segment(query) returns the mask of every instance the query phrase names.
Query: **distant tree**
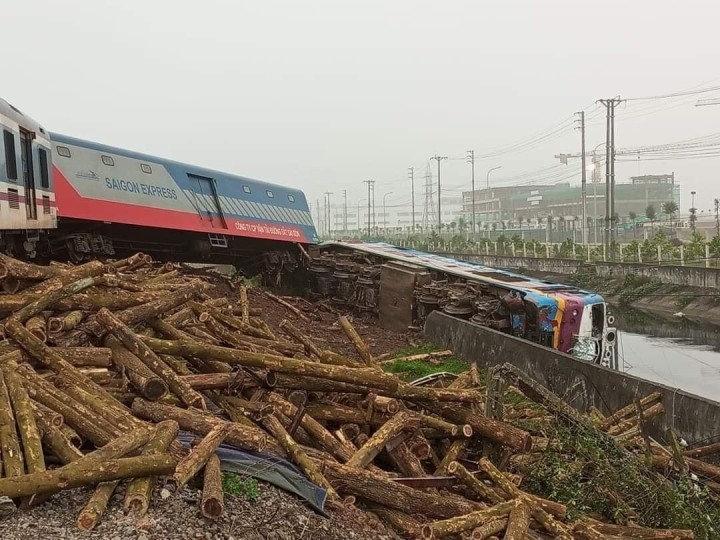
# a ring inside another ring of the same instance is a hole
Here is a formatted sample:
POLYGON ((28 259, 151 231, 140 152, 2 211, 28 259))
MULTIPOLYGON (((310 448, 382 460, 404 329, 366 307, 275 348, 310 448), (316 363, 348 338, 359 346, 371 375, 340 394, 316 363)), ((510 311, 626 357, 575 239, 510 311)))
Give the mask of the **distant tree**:
POLYGON ((689 219, 691 228, 695 233, 696 229, 697 215, 696 213, 697 209, 695 208, 690 208, 690 217, 689 219))
POLYGON ((459 217, 457 221, 457 225, 459 230, 464 232, 467 228, 467 221, 465 217, 459 217))
POLYGON ((651 223, 651 228, 655 229, 654 228, 654 222, 656 221, 657 217, 657 213, 655 207, 651 204, 646 207, 645 213, 646 217, 651 223))
POLYGON ((636 212, 632 211, 630 211, 628 215, 629 219, 631 220, 633 231, 633 236, 635 239, 636 235, 636 222, 637 216, 636 212))
POLYGON ((522 230, 522 227, 524 219, 522 216, 519 216, 518 219, 519 228, 522 230))
POLYGON ((673 201, 669 201, 662 204, 662 212, 667 215, 670 223, 670 227, 672 228, 672 223, 674 215, 678 210, 678 205, 673 201))
POLYGON ((454 231, 457 227, 457 223, 456 221, 452 221, 449 225, 451 230, 454 231))

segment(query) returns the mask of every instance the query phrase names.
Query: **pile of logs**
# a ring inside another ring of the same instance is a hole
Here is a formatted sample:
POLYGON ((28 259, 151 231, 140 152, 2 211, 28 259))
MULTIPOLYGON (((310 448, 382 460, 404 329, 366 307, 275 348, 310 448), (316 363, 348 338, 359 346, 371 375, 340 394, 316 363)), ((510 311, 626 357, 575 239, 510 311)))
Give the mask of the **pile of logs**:
POLYGON ((659 466, 674 465, 703 476, 716 475, 718 468, 697 459, 720 448, 688 454, 677 447, 667 450, 648 438, 645 424, 663 410, 655 394, 606 417, 597 411, 588 417, 580 414, 523 373, 507 364, 484 378, 474 365, 445 387, 413 385, 385 372, 349 319, 341 316, 337 324, 358 353, 344 356, 327 349, 292 323, 310 321, 306 301, 302 309, 279 297, 240 286, 232 298, 218 295, 209 277, 184 274, 171 264, 156 266, 149 257, 140 254, 112 263, 91 262, 78 266, 38 266, 0 256, 2 339, 0 346, 0 510, 39 504, 62 490, 84 486, 93 488, 76 522, 83 531, 95 528, 117 486, 124 481, 124 509, 140 516, 148 511, 155 485, 160 481, 172 492, 201 476, 201 513, 210 520, 223 513, 220 463, 214 452, 222 442, 245 450, 271 452, 291 460, 314 482, 327 490, 329 508, 339 510, 354 505, 369 511, 407 538, 635 538, 694 538, 692 531, 644 529, 589 520, 568 521, 566 506, 524 491, 521 476, 506 471, 514 456, 528 455, 552 443, 512 424, 519 418, 562 418, 593 427, 621 446, 645 445, 659 466), (272 329, 249 298, 261 295, 289 317, 272 329), (503 406, 503 399, 509 384, 540 407, 503 406), (177 439, 179 429, 197 435, 189 452, 177 439))

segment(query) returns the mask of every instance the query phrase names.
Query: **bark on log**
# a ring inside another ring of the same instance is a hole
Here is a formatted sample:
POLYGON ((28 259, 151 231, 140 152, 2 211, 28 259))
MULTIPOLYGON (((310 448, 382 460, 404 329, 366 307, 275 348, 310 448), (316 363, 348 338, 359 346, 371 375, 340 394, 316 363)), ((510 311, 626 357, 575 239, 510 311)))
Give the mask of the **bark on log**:
POLYGON ((203 480, 203 487, 200 505, 201 512, 204 517, 208 519, 216 519, 220 517, 224 510, 224 497, 222 485, 222 477, 221 464, 217 454, 212 454, 205 465, 203 480))
POLYGON ((363 361, 369 367, 374 366, 374 361, 370 352, 369 348, 362 339, 348 319, 344 316, 339 317, 339 324, 348 338, 352 343, 363 361))
POLYGON ((508 522, 504 538, 504 540, 524 540, 529 529, 531 516, 530 507, 522 501, 517 501, 517 503, 510 513, 508 518, 508 522))
POLYGON ((508 521, 506 517, 500 519, 494 520, 473 530, 471 534, 471 540, 486 540, 505 530, 508 521))
POLYGON ((412 355, 403 357, 392 358, 386 359, 376 363, 381 364, 387 364, 397 362, 404 362, 423 361, 434 360, 451 356, 453 354, 451 350, 447 350, 441 351, 412 355))
POLYGON ((0 453, 5 476, 9 477, 22 476, 25 472, 23 454, 20 445, 18 434, 16 430, 16 422, 11 405, 3 371, 0 371, 0 453))
POLYGON ((693 458, 697 458, 715 454, 720 452, 720 442, 712 444, 687 450, 684 453, 685 456, 693 458))
POLYGON ((150 368, 131 352, 114 336, 106 336, 104 343, 112 353, 112 361, 128 378, 132 384, 142 396, 152 401, 158 400, 167 394, 168 390, 168 386, 165 381, 154 373, 150 368))
POLYGON ((306 406, 306 413, 318 421, 333 422, 344 424, 345 423, 353 423, 361 425, 381 426, 389 420, 389 416, 377 413, 373 414, 368 417, 365 412, 357 408, 347 406, 333 403, 314 403, 306 406))
MULTIPOLYGON (((637 416, 621 422, 612 426, 607 430, 610 435, 616 436, 638 425, 639 419, 637 416)), ((664 414, 665 410, 662 403, 657 403, 643 411, 643 419, 648 420, 657 416, 664 414)))
POLYGON ((154 475, 165 475, 174 472, 176 461, 170 455, 158 455, 113 459, 102 462, 81 460, 60 468, 26 475, 20 477, 4 478, 0 479, 0 496, 6 496, 12 498, 25 497, 84 486, 95 485, 99 483, 138 477, 154 475))
POLYGON ((19 352, 0 357, 0 367, 13 411, 22 444, 25 466, 28 473, 32 473, 45 470, 45 463, 42 449, 41 436, 37 426, 35 416, 30 398, 23 384, 22 379, 16 371, 18 360, 20 356, 19 352))
POLYGON ((312 482, 326 489, 329 497, 332 500, 339 501, 338 495, 328 481, 318 470, 302 449, 287 432, 281 422, 275 416, 271 415, 262 420, 263 425, 275 438, 290 458, 293 463, 299 467, 312 482))
POLYGON ((411 478, 418 478, 428 476, 423 468, 421 463, 417 456, 411 452, 407 444, 403 442, 389 451, 386 447, 387 454, 394 465, 394 469, 399 471, 403 476, 411 478))
POLYGON ((84 312, 80 310, 76 310, 65 313, 61 316, 48 318, 47 329, 51 334, 55 334, 69 331, 75 329, 82 321, 84 317, 84 312))
POLYGON ((598 533, 604 537, 611 536, 616 537, 649 540, 695 540, 694 531, 681 529, 651 529, 634 526, 626 526, 604 523, 588 519, 582 519, 577 525, 587 527, 598 533))
MULTIPOLYGON (((240 393, 243 389, 248 388, 256 387, 259 383, 256 377, 244 371, 235 371, 227 373, 208 373, 188 375, 182 376, 181 379, 191 387, 196 390, 222 390, 231 395, 240 393)), ((260 379, 266 387, 273 387, 276 377, 272 372, 264 372, 265 377, 260 379)))
POLYGON ((241 284, 239 290, 240 305, 242 316, 242 320, 245 324, 249 324, 250 320, 250 311, 248 298, 246 285, 241 284))
POLYGON ((402 431, 416 429, 420 423, 419 419, 412 417, 404 412, 400 412, 395 415, 374 433, 370 438, 352 457, 347 463, 348 466, 362 468, 366 467, 379 453, 390 439, 402 431))
POLYGON ((27 330, 37 337, 43 343, 47 341, 46 321, 43 315, 39 314, 31 317, 25 322, 25 326, 27 330))
POLYGON ((106 309, 101 309, 97 315, 97 320, 120 341, 132 353, 138 358, 167 384, 168 388, 188 406, 203 409, 205 408, 205 403, 201 395, 188 385, 171 369, 127 326, 119 319, 106 309))
MULTIPOLYGON (((631 403, 626 406, 616 411, 606 418, 607 419, 598 426, 598 429, 603 430, 607 430, 611 426, 630 416, 632 416, 636 413, 635 404, 631 403)), ((648 407, 661 399, 661 395, 660 392, 654 392, 640 399, 640 404, 644 409, 648 407)))
POLYGON ((251 429, 243 425, 230 423, 223 420, 198 411, 194 411, 148 401, 137 398, 132 405, 132 411, 140 417, 157 422, 169 419, 175 420, 183 430, 206 436, 215 426, 222 424, 231 424, 231 429, 226 439, 228 443, 239 448, 257 451, 264 450, 268 445, 268 436, 258 428, 251 429))
POLYGON ((24 262, 4 254, 0 254, 0 279, 7 277, 12 277, 30 280, 38 280, 40 281, 53 278, 60 273, 58 268, 50 266, 42 266, 24 262))
POLYGON ((38 426, 42 434, 42 441, 46 448, 64 464, 74 461, 83 457, 83 454, 68 440, 60 429, 47 422, 44 417, 37 417, 38 426))
POLYGON ((467 446, 467 440, 462 439, 458 439, 453 441, 435 471, 435 476, 443 476, 449 473, 449 467, 454 462, 463 454, 467 446))
POLYGON ((273 300, 289 310, 302 320, 309 323, 309 318, 297 308, 284 300, 273 294, 266 291, 261 291, 265 296, 273 300))
POLYGON ((487 486, 480 480, 466 469, 463 465, 456 461, 452 461, 447 468, 447 472, 458 478, 462 483, 483 500, 496 504, 505 500, 497 494, 493 489, 487 486))
POLYGON ((406 538, 418 538, 420 535, 421 523, 413 517, 405 513, 378 505, 369 505, 369 510, 373 513, 383 522, 387 524, 399 534, 406 538))
POLYGON ((467 514, 481 508, 481 505, 450 494, 438 495, 428 493, 392 481, 372 472, 330 461, 323 461, 321 471, 339 493, 352 495, 410 514, 416 513, 421 508, 423 513, 430 518, 447 518, 467 514))
POLYGON ((423 526, 421 532, 423 539, 432 539, 441 538, 479 527, 487 523, 509 515, 515 506, 515 502, 504 502, 497 505, 440 521, 436 521, 430 524, 423 526))
MULTIPOLYGON (((134 513, 137 515, 143 515, 147 512, 149 505, 150 497, 156 481, 155 477, 134 478, 128 485, 125 492, 124 503, 124 507, 125 511, 134 513)), ((173 420, 167 420, 158 424, 155 432, 153 436, 143 449, 140 455, 161 455, 167 453, 171 444, 177 437, 179 430, 178 423, 173 420)))
POLYGON ((85 289, 94 285, 96 281, 94 277, 84 277, 76 281, 71 281, 64 284, 48 294, 44 294, 36 300, 28 304, 14 314, 13 317, 22 323, 24 323, 34 316, 54 306, 59 300, 80 292, 85 289))
POLYGON ((219 347, 184 341, 168 341, 145 337, 141 337, 142 341, 156 352, 184 356, 193 356, 207 360, 219 360, 229 363, 267 369, 283 373, 325 378, 343 382, 347 382, 365 387, 384 389, 392 392, 398 389, 398 380, 395 376, 370 368, 348 368, 340 366, 332 366, 311 362, 306 362, 280 356, 257 354, 223 347, 219 347))
POLYGON ((222 423, 213 427, 208 433, 191 451, 191 452, 178 463, 175 472, 169 482, 175 491, 179 490, 203 468, 211 456, 214 455, 217 449, 224 441, 232 429, 232 425, 228 423, 222 423))
POLYGON ((441 415, 455 423, 460 424, 468 424, 472 427, 474 435, 478 435, 497 443, 502 444, 515 450, 526 451, 530 451, 532 444, 532 439, 530 433, 515 427, 507 423, 501 421, 490 419, 483 415, 473 412, 468 408, 464 408, 449 406, 442 406, 436 409, 441 415))
POLYGON ((537 505, 545 511, 561 519, 565 519, 567 512, 567 507, 563 504, 548 500, 522 491, 501 471, 494 466, 487 458, 481 458, 478 463, 480 469, 487 473, 495 484, 501 489, 510 497, 516 497, 525 498, 537 505))
POLYGON ((100 521, 109 501, 120 482, 119 480, 107 482, 99 483, 83 508, 80 512, 77 519, 77 527, 83 531, 90 531, 95 528, 100 521))
POLYGON ((305 335, 290 322, 287 320, 283 320, 278 327, 299 344, 303 345, 307 353, 318 358, 322 358, 322 352, 309 337, 305 335))

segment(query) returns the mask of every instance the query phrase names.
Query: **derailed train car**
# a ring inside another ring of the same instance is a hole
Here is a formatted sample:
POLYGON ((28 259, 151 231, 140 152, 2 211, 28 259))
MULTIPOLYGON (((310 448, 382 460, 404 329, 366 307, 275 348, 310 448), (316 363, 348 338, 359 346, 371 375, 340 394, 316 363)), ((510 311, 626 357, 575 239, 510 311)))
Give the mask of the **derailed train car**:
POLYGON ((440 310, 448 314, 609 367, 617 368, 614 319, 600 295, 569 286, 533 278, 512 272, 382 243, 326 242, 311 252, 312 289, 315 295, 329 297, 335 302, 362 311, 372 311, 378 313, 382 325, 399 330, 422 325, 431 311, 440 310))
POLYGON ((19 257, 37 258, 67 254, 75 262, 98 256, 109 256, 141 250, 160 257, 230 263, 257 258, 258 254, 275 253, 279 266, 284 258, 299 251, 285 249, 288 245, 314 243, 318 240, 305 195, 300 190, 48 132, 38 123, 0 98, 0 129, 2 136, 0 151, 0 250, 19 257))

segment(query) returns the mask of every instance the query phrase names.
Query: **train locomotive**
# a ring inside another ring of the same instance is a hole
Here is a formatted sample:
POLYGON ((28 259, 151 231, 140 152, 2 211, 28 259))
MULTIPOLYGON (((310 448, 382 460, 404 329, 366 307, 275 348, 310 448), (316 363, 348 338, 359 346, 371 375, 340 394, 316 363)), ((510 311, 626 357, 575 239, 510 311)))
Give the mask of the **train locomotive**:
POLYGON ((377 312, 382 326, 402 332, 412 326, 421 327, 430 313, 437 310, 501 332, 573 355, 584 360, 617 369, 617 359, 615 319, 609 312, 602 296, 574 287, 538 279, 508 271, 378 242, 325 242, 311 249, 310 288, 316 297, 326 297, 335 303, 362 312, 377 312))
POLYGON ((115 256, 141 250, 155 256, 198 261, 236 263, 240 260, 266 264, 270 260, 281 266, 292 262, 284 260, 299 250, 285 250, 288 245, 315 243, 318 239, 305 195, 299 190, 100 144, 46 131, 41 125, 4 100, 0 99, 0 130, 2 134, 0 153, 0 250, 13 256, 39 259, 66 255, 76 263, 94 257, 115 256))

